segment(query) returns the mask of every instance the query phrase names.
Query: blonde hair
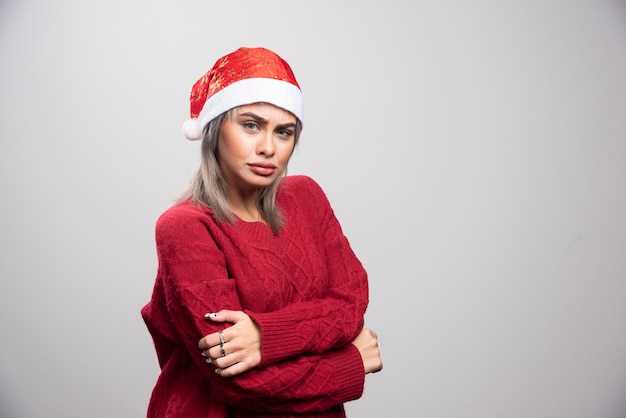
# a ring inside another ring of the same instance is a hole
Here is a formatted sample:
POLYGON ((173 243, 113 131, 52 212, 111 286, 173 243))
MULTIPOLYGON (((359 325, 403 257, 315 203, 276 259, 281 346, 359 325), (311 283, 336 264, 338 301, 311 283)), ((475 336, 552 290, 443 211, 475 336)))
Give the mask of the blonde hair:
MULTIPOLYGON (((234 224, 234 218, 227 201, 228 185, 224 179, 218 163, 218 154, 217 149, 220 129, 224 120, 235 118, 238 106, 221 114, 208 123, 204 130, 201 146, 201 162, 190 183, 177 199, 178 203, 189 200, 195 205, 202 205, 210 208, 216 221, 234 224)), ((279 208, 276 204, 276 196, 282 177, 286 176, 287 168, 270 186, 259 190, 256 201, 257 208, 261 216, 270 226, 274 234, 278 234, 285 221, 279 208)), ((302 129, 301 121, 297 119, 294 137, 294 151, 302 129)))

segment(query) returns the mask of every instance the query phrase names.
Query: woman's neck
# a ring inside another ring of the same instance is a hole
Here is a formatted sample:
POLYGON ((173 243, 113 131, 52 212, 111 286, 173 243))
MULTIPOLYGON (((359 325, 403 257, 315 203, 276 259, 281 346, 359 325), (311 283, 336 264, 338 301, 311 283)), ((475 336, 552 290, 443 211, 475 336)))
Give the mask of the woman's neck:
POLYGON ((256 197, 256 193, 245 196, 230 194, 227 199, 230 210, 238 217, 242 220, 249 222, 254 222, 261 221, 262 218, 257 206, 256 197))

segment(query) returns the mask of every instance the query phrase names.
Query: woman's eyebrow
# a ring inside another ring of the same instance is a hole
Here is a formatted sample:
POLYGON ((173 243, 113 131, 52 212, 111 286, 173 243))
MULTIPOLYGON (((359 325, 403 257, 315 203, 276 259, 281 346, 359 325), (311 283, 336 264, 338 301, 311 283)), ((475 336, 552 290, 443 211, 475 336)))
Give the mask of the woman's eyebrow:
MULTIPOLYGON (((269 122, 268 121, 259 115, 256 114, 252 112, 246 112, 238 115, 238 116, 243 117, 249 117, 261 124, 266 124, 269 122)), ((289 123, 281 124, 276 127, 279 129, 292 128, 296 128, 296 123, 290 122, 289 123)))
POLYGON ((260 123, 267 123, 267 120, 260 116, 254 113, 250 112, 245 112, 247 113, 242 113, 238 116, 249 117, 255 120, 260 123))

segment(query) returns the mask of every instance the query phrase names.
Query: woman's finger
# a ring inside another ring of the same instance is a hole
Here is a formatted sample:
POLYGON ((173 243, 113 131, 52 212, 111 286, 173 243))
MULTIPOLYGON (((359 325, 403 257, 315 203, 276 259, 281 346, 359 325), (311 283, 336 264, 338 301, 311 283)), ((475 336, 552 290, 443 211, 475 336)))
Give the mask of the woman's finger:
POLYGON ((206 336, 200 339, 198 343, 198 347, 200 350, 218 346, 223 342, 226 342, 228 338, 227 334, 226 329, 214 333, 206 335, 206 336))

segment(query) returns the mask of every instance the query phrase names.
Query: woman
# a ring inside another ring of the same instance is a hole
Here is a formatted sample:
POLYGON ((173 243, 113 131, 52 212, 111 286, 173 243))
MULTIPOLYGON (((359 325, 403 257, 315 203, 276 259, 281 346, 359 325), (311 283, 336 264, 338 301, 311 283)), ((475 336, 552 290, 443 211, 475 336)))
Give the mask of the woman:
POLYGON ((160 216, 155 228, 159 266, 151 301, 142 309, 142 316, 153 338, 161 370, 148 407, 148 417, 220 417, 301 416, 345 417, 343 403, 362 396, 365 375, 382 369, 376 333, 363 328, 368 299, 367 274, 350 247, 322 189, 307 176, 286 176, 287 165, 302 129, 302 93, 289 65, 273 52, 263 48, 241 48, 218 60, 212 69, 196 82, 191 91, 191 119, 183 124, 187 139, 202 139, 202 160, 196 175, 177 203, 160 216))

